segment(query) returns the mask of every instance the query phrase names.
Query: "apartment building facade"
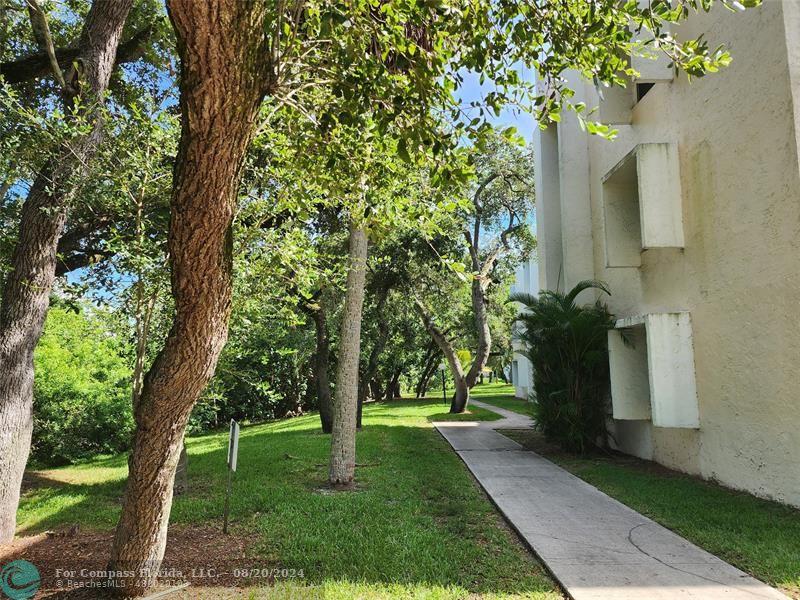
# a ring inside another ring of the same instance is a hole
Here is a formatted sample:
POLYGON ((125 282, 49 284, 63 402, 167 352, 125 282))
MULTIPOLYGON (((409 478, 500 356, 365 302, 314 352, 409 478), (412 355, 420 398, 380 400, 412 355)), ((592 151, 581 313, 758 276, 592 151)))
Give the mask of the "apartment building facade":
MULTIPOLYGON (((534 390, 532 366, 525 353, 525 346, 514 334, 512 338, 513 356, 511 368, 511 380, 515 390, 515 397, 527 400, 534 390)), ((527 294, 537 296, 539 292, 539 278, 538 259, 534 253, 527 260, 518 266, 515 272, 515 282, 511 287, 511 293, 527 294)), ((520 325, 514 324, 515 331, 520 325)))
MULTIPOLYGON (((583 278, 606 280, 613 294, 605 299, 617 319, 617 329, 608 333, 612 380, 611 443, 624 452, 762 496, 800 507, 800 1, 768 0, 760 8, 739 14, 721 8, 690 18, 679 34, 726 44, 734 59, 723 71, 689 82, 685 75, 675 76, 663 61, 634 60, 642 78, 630 82, 626 90, 607 90, 601 99, 593 85, 573 76, 577 99, 599 108, 600 120, 613 124, 620 134, 612 142, 583 133, 573 116, 535 135, 539 286, 544 289, 568 289, 583 278)), ((589 291, 580 299, 592 302, 589 291)))

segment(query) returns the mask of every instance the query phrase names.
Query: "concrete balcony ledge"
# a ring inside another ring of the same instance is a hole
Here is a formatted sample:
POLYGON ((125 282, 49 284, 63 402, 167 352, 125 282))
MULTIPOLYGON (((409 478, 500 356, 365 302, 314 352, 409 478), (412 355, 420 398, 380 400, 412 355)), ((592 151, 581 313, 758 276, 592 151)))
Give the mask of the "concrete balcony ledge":
POLYGON ((700 425, 698 400, 696 387, 691 318, 689 312, 671 312, 637 315, 618 319, 614 330, 608 332, 613 418, 619 420, 652 420, 655 427, 697 429, 700 425))

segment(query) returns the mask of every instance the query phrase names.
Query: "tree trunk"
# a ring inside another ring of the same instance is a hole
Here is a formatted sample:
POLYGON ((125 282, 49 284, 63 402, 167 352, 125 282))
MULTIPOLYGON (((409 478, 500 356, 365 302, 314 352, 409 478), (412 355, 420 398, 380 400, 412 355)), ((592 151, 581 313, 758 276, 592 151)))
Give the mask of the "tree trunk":
POLYGON ((175 166, 168 245, 175 310, 174 322, 163 348, 145 378, 142 395, 134 411, 136 430, 129 462, 129 476, 111 555, 110 569, 129 575, 115 578, 115 590, 122 596, 141 595, 156 582, 157 572, 163 558, 176 468, 190 411, 212 375, 226 339, 231 308, 232 224, 241 170, 261 101, 270 84, 265 51, 265 2, 171 0, 166 4, 176 33, 181 64, 181 137, 175 166))
POLYGON ((488 321, 488 314, 486 298, 485 294, 486 290, 486 280, 481 277, 476 277, 472 282, 471 298, 477 331, 478 346, 474 361, 466 377, 466 386, 471 389, 475 384, 478 377, 487 363, 490 354, 491 346, 491 334, 488 321))
POLYGON ((399 379, 402 374, 402 367, 397 367, 393 373, 389 383, 387 386, 386 397, 387 400, 393 400, 401 397, 401 393, 399 379))
MULTIPOLYGON (((21 483, 31 444, 33 395, 33 352, 41 334, 49 305, 49 297, 55 277, 57 248, 65 223, 73 188, 69 181, 93 158, 102 137, 101 112, 89 107, 82 116, 94 125, 90 134, 68 140, 58 156, 48 160, 37 175, 22 209, 18 240, 12 256, 12 269, 6 278, 0 309, 0 543, 10 541, 14 535, 21 483)), ((124 23, 133 0, 95 0, 87 16, 79 43, 80 89, 63 90, 65 114, 70 114, 76 94, 86 106, 94 107, 108 85, 124 23)))
POLYGON ((143 384, 147 353, 147 343, 149 339, 150 324, 154 313, 159 289, 156 286, 145 303, 143 296, 144 292, 144 284, 140 277, 136 284, 137 299, 134 319, 135 323, 135 336, 136 340, 134 367, 132 375, 132 405, 136 406, 141 395, 143 384))
POLYGON ((330 383, 328 373, 328 367, 330 359, 330 343, 327 328, 327 311, 324 304, 323 293, 320 293, 317 308, 306 307, 307 311, 314 321, 316 334, 316 349, 313 363, 314 381, 317 392, 317 396, 321 425, 323 433, 331 433, 332 428, 331 399, 330 383))
POLYGON ((431 345, 427 351, 423 364, 422 372, 418 383, 415 390, 415 395, 417 399, 425 396, 430 382, 430 380, 436 370, 436 364, 439 358, 436 351, 437 346, 436 346, 435 342, 431 342, 431 345))
POLYGON ((456 377, 454 382, 455 388, 455 392, 451 400, 450 413, 463 413, 466 409, 469 398, 470 389, 466 382, 466 378, 462 378, 456 377))
POLYGON ((384 397, 384 392, 383 387, 379 378, 376 377, 371 380, 369 385, 371 397, 377 400, 384 397))
POLYGON ((372 349, 364 371, 360 375, 358 397, 357 420, 357 428, 360 429, 362 425, 362 420, 363 404, 367 399, 370 389, 370 383, 377 373, 379 360, 389 338, 389 330, 384 323, 383 316, 383 308, 390 292, 391 286, 387 286, 380 289, 375 315, 375 319, 378 324, 378 336, 372 349))
POLYGON ((480 241, 483 225, 483 203, 480 198, 490 184, 502 176, 500 172, 494 172, 481 182, 472 199, 475 210, 475 219, 472 232, 467 229, 464 233, 469 251, 473 271, 475 275, 471 287, 471 299, 477 330, 478 346, 475 359, 466 377, 466 386, 471 389, 488 361, 491 348, 491 334, 488 322, 486 292, 491 282, 491 274, 499 257, 510 249, 509 237, 521 227, 521 223, 515 224, 515 213, 509 205, 509 220, 506 227, 500 234, 500 238, 481 260, 480 241))
POLYGON ((428 310, 419 298, 414 297, 415 307, 422 318, 425 328, 439 347, 447 360, 455 383, 455 393, 451 401, 450 413, 464 413, 469 399, 469 388, 466 384, 466 379, 462 365, 454 348, 443 331, 436 326, 428 310))
POLYGON ((358 395, 361 321, 365 286, 367 251, 367 239, 365 229, 352 224, 350 230, 349 264, 346 293, 342 319, 333 410, 333 427, 331 441, 331 453, 329 469, 329 480, 332 485, 348 485, 353 481, 355 464, 356 426, 358 395))

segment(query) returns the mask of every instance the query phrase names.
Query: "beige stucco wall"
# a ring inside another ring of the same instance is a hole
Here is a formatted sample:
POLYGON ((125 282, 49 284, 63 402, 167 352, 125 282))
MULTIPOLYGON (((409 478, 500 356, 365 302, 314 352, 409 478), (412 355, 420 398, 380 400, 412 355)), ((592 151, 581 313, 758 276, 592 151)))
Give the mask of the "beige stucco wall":
POLYGON ((563 289, 563 279, 561 275, 563 268, 561 211, 560 204, 560 182, 558 148, 558 132, 555 126, 544 131, 538 130, 534 134, 533 149, 536 160, 535 178, 536 198, 537 245, 539 288, 544 289, 563 289))
MULTIPOLYGON (((632 124, 620 126, 618 140, 611 142, 596 138, 570 143, 559 134, 559 154, 574 157, 579 165, 587 144, 592 235, 568 227, 580 227, 580 219, 561 219, 565 252, 574 237, 579 256, 588 238, 592 241, 594 276, 608 282, 612 290, 609 306, 620 316, 659 312, 691 312, 700 421, 698 430, 654 428, 648 421, 618 422, 616 435, 625 451, 765 497, 800 506, 800 272, 800 175, 796 121, 800 91, 800 7, 775 0, 768 0, 761 8, 740 14, 722 10, 697 17, 682 27, 680 35, 695 36, 704 31, 711 43, 722 42, 729 47, 735 62, 722 72, 688 82, 684 75, 667 84, 657 84, 633 110, 632 124), (685 249, 651 249, 642 253, 640 268, 606 268, 601 178, 639 143, 676 143, 679 152, 685 249)), ((585 85, 582 92, 590 106, 598 100, 591 85, 585 85)), ((582 165, 573 176, 587 181, 582 165)), ((567 271, 567 282, 583 278, 567 271)), ((565 174, 563 161, 560 185, 564 188, 565 174)))

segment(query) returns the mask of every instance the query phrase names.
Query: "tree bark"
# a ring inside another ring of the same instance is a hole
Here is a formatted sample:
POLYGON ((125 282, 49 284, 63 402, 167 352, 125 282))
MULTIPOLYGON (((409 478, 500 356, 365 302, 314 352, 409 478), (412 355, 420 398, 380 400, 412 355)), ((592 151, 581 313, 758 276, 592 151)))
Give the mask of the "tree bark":
POLYGON ((399 380, 403 370, 402 366, 396 368, 393 373, 391 378, 387 386, 386 393, 386 400, 393 400, 401 397, 401 393, 400 384, 399 380))
POLYGON ((125 572, 114 580, 115 592, 128 598, 142 594, 155 583, 165 549, 175 472, 190 411, 214 371, 226 339, 231 308, 232 223, 241 171, 261 101, 270 86, 265 41, 266 2, 169 0, 167 7, 177 37, 181 66, 180 93, 182 129, 174 176, 168 244, 175 311, 174 321, 164 346, 146 376, 140 399, 134 411, 136 429, 129 465, 129 476, 111 554, 110 570, 125 572))
POLYGON ((370 391, 372 398, 379 399, 384 398, 384 390, 380 380, 377 376, 371 380, 369 385, 370 391))
MULTIPOLYGON (((69 183, 93 157, 102 138, 101 112, 89 107, 81 116, 94 124, 90 133, 67 141, 58 156, 47 161, 37 176, 22 209, 19 237, 12 256, 12 269, 6 278, 0 309, 0 543, 11 540, 14 534, 21 481, 31 444, 33 393, 33 353, 41 334, 49 305, 49 297, 55 277, 57 246, 65 224, 72 187, 69 183)), ((95 106, 108 85, 124 23, 133 0, 97 0, 92 4, 81 34, 78 57, 81 63, 79 90, 63 91, 65 114, 70 114, 75 92, 87 107, 95 106)))
POLYGON ((436 343, 432 341, 426 352, 423 362, 423 366, 420 378, 415 389, 415 397, 420 398, 425 396, 431 378, 436 368, 436 363, 439 358, 436 351, 437 347, 436 343))
POLYGON ((466 409, 469 399, 470 389, 464 378, 455 378, 455 391, 451 402, 450 413, 463 413, 466 409))
POLYGON ((132 406, 136 406, 141 395, 143 384, 147 353, 147 343, 149 339, 150 324, 155 310, 158 292, 157 286, 152 291, 149 298, 144 299, 144 283, 140 278, 136 283, 136 300, 134 321, 135 325, 135 336, 136 340, 134 366, 132 377, 132 406))
POLYGON ((454 380, 455 392, 451 401, 450 413, 463 413, 466 409, 469 398, 469 388, 466 384, 466 378, 463 367, 452 344, 443 331, 436 326, 430 313, 420 299, 415 296, 414 300, 416 310, 421 317, 426 330, 440 349, 448 362, 454 380))
POLYGON ((363 396, 359 384, 359 389, 357 397, 356 416, 356 430, 361 430, 362 428, 363 404, 366 398, 363 396))
POLYGON ((304 308, 314 321, 316 336, 316 349, 313 364, 313 372, 314 382, 316 389, 321 425, 323 433, 331 433, 332 425, 331 391, 328 370, 330 358, 330 342, 327 327, 327 310, 324 303, 324 292, 320 292, 316 306, 312 307, 304 304, 304 308))
POLYGON ((353 223, 350 229, 349 260, 345 300, 342 319, 333 410, 333 425, 331 441, 331 453, 329 469, 329 482, 333 485, 349 485, 354 479, 356 436, 356 418, 358 398, 361 322, 365 287, 367 252, 367 239, 365 229, 353 223))
POLYGON ((491 333, 488 320, 488 314, 486 296, 486 289, 489 279, 479 276, 473 279, 471 287, 471 300, 476 324, 478 345, 474 361, 466 377, 466 386, 471 389, 475 384, 478 377, 486 365, 491 351, 491 333))
MULTIPOLYGON (((0 73, 7 84, 15 84, 25 82, 38 77, 45 77, 50 73, 51 62, 46 52, 42 51, 16 60, 0 63, 0 73)), ((116 54, 116 64, 132 63, 142 57, 155 30, 155 26, 150 26, 136 33, 127 41, 120 44, 116 54)), ((55 50, 55 57, 60 67, 64 70, 69 69, 73 62, 80 58, 80 48, 61 48, 55 50)))

